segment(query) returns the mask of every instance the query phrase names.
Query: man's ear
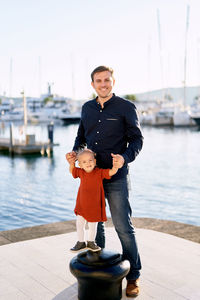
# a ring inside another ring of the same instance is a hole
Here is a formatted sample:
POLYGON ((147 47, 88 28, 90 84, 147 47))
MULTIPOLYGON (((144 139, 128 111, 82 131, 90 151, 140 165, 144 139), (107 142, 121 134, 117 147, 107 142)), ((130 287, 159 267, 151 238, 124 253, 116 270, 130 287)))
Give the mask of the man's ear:
POLYGON ((92 80, 91 85, 94 89, 94 82, 92 80))

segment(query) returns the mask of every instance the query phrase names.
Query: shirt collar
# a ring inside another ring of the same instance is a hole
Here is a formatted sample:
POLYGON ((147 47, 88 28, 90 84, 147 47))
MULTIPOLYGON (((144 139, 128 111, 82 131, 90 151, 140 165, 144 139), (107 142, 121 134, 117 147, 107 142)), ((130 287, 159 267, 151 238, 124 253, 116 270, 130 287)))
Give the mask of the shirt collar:
MULTIPOLYGON (((108 100, 104 103, 104 107, 108 105, 109 103, 113 102, 113 101, 116 96, 114 92, 113 95, 109 100, 108 100)), ((99 105, 101 104, 97 101, 98 97, 98 95, 95 99, 96 104, 99 105)))

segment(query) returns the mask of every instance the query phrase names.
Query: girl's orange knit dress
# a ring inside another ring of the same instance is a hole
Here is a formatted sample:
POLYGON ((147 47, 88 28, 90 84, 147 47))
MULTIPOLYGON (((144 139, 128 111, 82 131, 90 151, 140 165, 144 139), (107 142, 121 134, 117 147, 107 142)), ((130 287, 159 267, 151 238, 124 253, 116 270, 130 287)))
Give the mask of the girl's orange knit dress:
POLYGON ((84 170, 80 168, 74 167, 72 171, 72 174, 74 178, 80 177, 80 185, 76 201, 76 205, 74 211, 76 215, 79 215, 86 219, 89 222, 102 222, 107 220, 106 216, 105 205, 105 198, 103 184, 103 179, 110 179, 109 173, 109 169, 100 169, 96 167, 92 172, 88 173, 84 171, 84 170))

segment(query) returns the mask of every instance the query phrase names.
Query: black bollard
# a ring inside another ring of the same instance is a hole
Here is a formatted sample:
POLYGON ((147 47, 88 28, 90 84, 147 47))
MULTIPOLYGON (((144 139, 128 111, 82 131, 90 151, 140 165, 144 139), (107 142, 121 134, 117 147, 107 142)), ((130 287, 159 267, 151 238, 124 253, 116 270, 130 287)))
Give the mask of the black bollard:
POLYGON ((53 133, 54 127, 53 123, 49 123, 51 124, 48 124, 48 139, 51 144, 53 144, 53 133))
POLYGON ((128 260, 122 260, 120 253, 112 252, 104 249, 95 253, 90 250, 86 251, 80 253, 71 260, 70 265, 70 270, 73 275, 77 278, 78 284, 78 300, 120 300, 122 296, 122 281, 124 277, 128 274, 130 268, 130 264, 128 260))

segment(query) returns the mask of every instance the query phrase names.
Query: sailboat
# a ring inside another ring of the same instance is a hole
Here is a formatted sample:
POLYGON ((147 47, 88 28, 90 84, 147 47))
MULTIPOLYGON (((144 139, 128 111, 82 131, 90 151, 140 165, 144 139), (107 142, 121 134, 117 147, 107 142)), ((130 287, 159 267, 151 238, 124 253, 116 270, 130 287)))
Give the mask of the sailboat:
MULTIPOLYGON (((158 126, 194 126, 195 124, 190 114, 190 109, 186 105, 186 80, 187 58, 187 41, 189 25, 189 12, 190 8, 191 7, 187 6, 186 28, 185 35, 185 44, 184 67, 184 76, 183 99, 183 103, 179 104, 170 102, 166 102, 164 98, 165 91, 163 87, 162 90, 162 100, 159 109, 151 115, 151 119, 150 121, 151 125, 158 126)), ((159 10, 157 10, 158 37, 159 37, 160 60, 161 74, 162 86, 164 85, 163 82, 163 70, 162 51, 161 30, 160 25, 160 21, 159 10)))
POLYGON ((194 126, 195 124, 190 114, 190 110, 189 107, 186 106, 186 88, 187 62, 187 41, 188 37, 189 21, 189 16, 190 8, 188 4, 187 9, 186 23, 185 38, 185 45, 184 64, 184 77, 183 84, 184 82, 183 91, 183 102, 180 106, 175 109, 173 117, 173 122, 174 126, 194 126))

